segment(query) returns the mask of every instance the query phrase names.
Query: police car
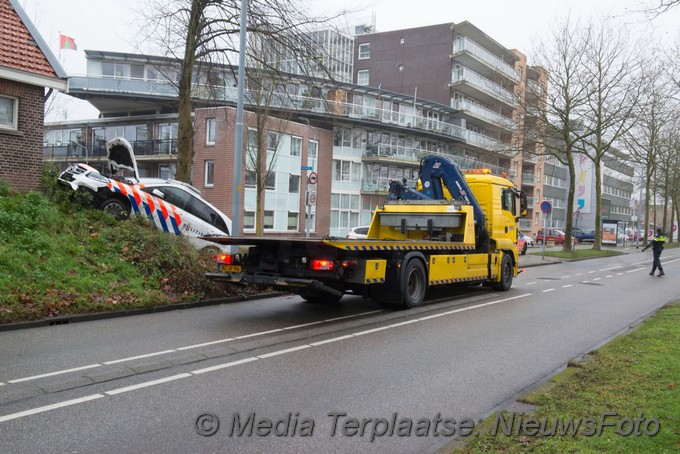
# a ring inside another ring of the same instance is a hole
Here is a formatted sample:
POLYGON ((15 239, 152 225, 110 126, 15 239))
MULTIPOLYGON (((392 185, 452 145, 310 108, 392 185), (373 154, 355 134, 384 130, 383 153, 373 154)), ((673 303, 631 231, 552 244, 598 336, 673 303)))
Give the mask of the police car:
POLYGON ((93 202, 96 207, 112 214, 119 219, 127 219, 131 213, 148 218, 157 228, 166 232, 187 237, 196 248, 218 247, 217 244, 198 238, 204 236, 222 236, 230 234, 232 224, 230 219, 216 208, 202 198, 199 190, 188 184, 174 180, 168 180, 156 178, 140 178, 132 147, 128 141, 123 138, 116 138, 107 142, 107 154, 111 176, 105 176, 91 166, 81 163, 71 165, 57 178, 60 183, 69 186, 75 191, 86 190, 93 194, 93 202), (125 170, 134 174, 129 177, 117 176, 125 170))

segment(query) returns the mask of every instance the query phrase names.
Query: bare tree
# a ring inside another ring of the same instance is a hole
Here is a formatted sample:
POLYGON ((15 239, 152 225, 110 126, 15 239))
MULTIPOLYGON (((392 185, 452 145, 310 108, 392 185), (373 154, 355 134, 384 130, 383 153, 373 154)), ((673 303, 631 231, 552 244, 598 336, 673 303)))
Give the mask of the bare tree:
MULTIPOLYGON (((670 102, 670 95, 673 91, 673 84, 667 76, 664 65, 651 63, 657 58, 655 54, 650 56, 643 80, 642 101, 632 115, 634 125, 624 137, 624 142, 631 157, 641 168, 645 190, 644 205, 645 231, 649 230, 650 218, 650 199, 654 193, 654 178, 657 173, 657 166, 659 162, 663 132, 667 129, 675 114, 670 102)), ((647 242, 647 234, 642 241, 647 242)), ((640 204, 644 203, 640 199, 640 204)))
POLYGON ((249 68, 247 73, 248 87, 247 100, 248 110, 252 112, 248 117, 252 122, 253 127, 248 130, 245 158, 246 178, 246 184, 254 184, 256 192, 256 210, 255 219, 256 235, 261 236, 263 232, 264 222, 264 211, 266 188, 271 186, 271 181, 275 175, 277 156, 284 141, 281 131, 285 130, 285 124, 291 115, 288 111, 280 109, 281 97, 286 96, 284 91, 280 86, 280 79, 275 72, 265 69, 261 63, 256 66, 249 68), (281 110, 274 115, 274 110, 281 110))
MULTIPOLYGON (((640 57, 634 53, 633 48, 622 30, 616 31, 602 19, 597 23, 591 22, 587 27, 585 55, 582 70, 588 82, 588 101, 582 117, 584 135, 581 141, 582 146, 580 151, 593 162, 595 175, 595 226, 601 225, 602 187, 602 175, 601 166, 603 158, 617 141, 621 140, 632 126, 633 113, 637 110, 641 94, 640 71, 640 57)), ((593 249, 597 250, 601 248, 601 230, 596 228, 593 249)))
MULTIPOLYGON (((526 137, 537 145, 536 153, 554 157, 562 164, 568 167, 569 183, 567 202, 566 237, 563 248, 566 252, 572 249, 572 214, 574 210, 575 178, 575 159, 576 147, 587 133, 580 128, 580 116, 588 101, 590 83, 583 71, 584 60, 586 45, 581 28, 569 16, 564 22, 555 24, 549 41, 540 43, 537 47, 534 59, 546 78, 547 91, 533 93, 533 98, 543 100, 534 105, 525 105, 524 109, 527 114, 526 127, 526 137)), ((539 88, 534 88, 528 87, 529 91, 539 88)))
MULTIPOLYGON (((158 43, 167 55, 181 59, 181 65, 178 89, 178 158, 177 179, 189 183, 194 152, 193 144, 192 107, 192 85, 196 78, 197 64, 207 71, 214 65, 228 65, 237 60, 239 46, 240 14, 240 2, 236 0, 153 0, 151 4, 146 3, 141 13, 146 19, 145 31, 149 40, 158 43)), ((298 0, 250 0, 248 10, 248 33, 256 39, 261 39, 287 50, 295 61, 299 62, 301 68, 305 68, 305 63, 312 61, 312 53, 304 37, 310 28, 328 23, 330 18, 315 18, 310 16, 308 7, 298 0)), ((266 55, 251 51, 247 57, 249 62, 258 62, 273 70, 277 69, 266 60, 266 55)))

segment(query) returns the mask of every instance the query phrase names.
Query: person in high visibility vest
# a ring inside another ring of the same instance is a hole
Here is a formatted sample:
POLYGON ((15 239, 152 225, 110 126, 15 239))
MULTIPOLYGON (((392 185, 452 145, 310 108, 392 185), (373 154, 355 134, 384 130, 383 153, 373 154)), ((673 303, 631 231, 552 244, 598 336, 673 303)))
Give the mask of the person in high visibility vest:
POLYGON ((668 238, 662 232, 661 228, 657 228, 656 233, 654 237, 642 251, 646 251, 651 246, 653 250, 653 263, 651 272, 649 274, 653 276, 658 267, 659 272, 658 277, 661 277, 665 275, 663 268, 660 261, 660 256, 663 250, 664 245, 668 238))

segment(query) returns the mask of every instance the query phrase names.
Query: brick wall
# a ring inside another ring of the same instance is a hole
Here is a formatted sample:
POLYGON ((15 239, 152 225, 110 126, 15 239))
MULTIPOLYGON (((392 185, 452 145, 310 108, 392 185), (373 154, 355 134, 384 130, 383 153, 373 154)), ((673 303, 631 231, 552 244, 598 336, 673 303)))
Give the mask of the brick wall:
POLYGON ((0 94, 19 98, 18 117, 18 131, 7 132, 0 129, 0 179, 5 180, 15 190, 23 192, 39 189, 42 166, 42 149, 44 125, 44 88, 0 79, 0 94))

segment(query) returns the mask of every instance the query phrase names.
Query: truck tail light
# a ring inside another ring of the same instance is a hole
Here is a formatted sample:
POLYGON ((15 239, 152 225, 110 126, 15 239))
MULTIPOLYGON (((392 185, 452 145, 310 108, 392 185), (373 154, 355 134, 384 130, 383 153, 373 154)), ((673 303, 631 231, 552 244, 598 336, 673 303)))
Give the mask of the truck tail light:
POLYGON ((220 254, 216 256, 215 257, 217 264, 232 265, 239 264, 241 260, 241 255, 239 254, 220 254))
POLYGON ((341 262, 341 266, 344 268, 351 268, 356 267, 357 263, 357 261, 355 260, 346 260, 341 262))
POLYGON ((315 271, 330 271, 334 269, 334 264, 332 260, 320 259, 316 259, 311 261, 311 269, 315 271))

